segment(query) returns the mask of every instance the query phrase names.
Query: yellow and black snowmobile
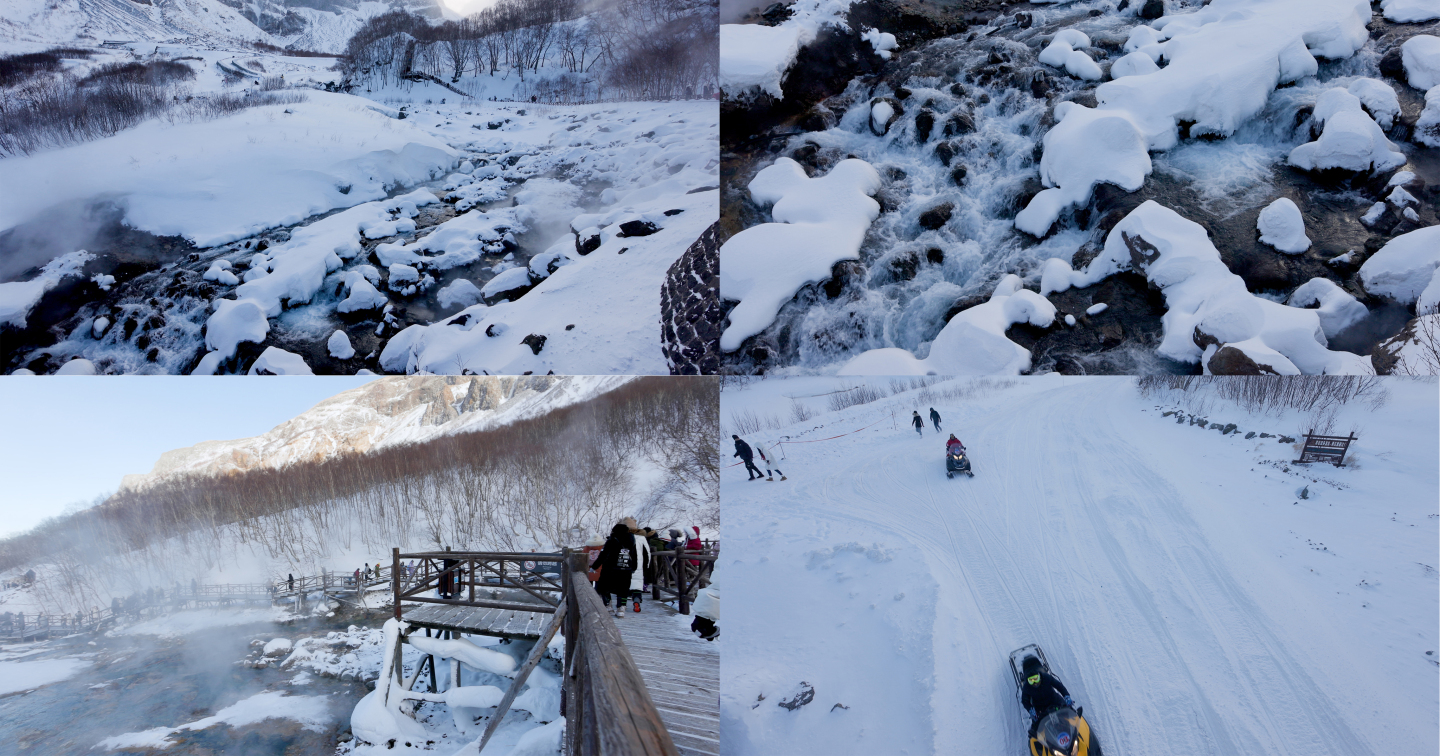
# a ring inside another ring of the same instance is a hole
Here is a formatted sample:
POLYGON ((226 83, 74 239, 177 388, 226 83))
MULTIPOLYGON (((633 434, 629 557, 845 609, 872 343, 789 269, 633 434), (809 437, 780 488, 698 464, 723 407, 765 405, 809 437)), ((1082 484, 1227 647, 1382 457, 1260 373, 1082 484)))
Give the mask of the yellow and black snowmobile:
MULTIPOLYGON (((1071 707, 1067 696, 1065 705, 1053 707, 1047 711, 1037 712, 1038 717, 1029 734, 1027 753, 1031 756, 1102 756, 1100 747, 1083 715, 1083 707, 1071 707)), ((1052 674, 1043 652, 1037 645, 1031 644, 1011 652, 1009 661, 1017 687, 1017 698, 1023 698, 1025 675, 1043 672, 1047 675, 1052 674)))

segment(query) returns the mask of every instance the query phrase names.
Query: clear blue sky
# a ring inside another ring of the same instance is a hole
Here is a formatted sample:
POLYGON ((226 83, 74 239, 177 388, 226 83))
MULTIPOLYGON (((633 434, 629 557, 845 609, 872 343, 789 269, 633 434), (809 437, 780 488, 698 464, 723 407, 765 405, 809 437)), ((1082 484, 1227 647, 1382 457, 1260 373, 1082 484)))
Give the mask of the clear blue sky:
POLYGON ((53 376, 31 377, 0 377, 0 503, 0 538, 26 530, 48 517, 62 513, 68 505, 116 490, 124 474, 148 472, 162 452, 208 440, 226 440, 260 435, 331 396, 374 380, 373 376, 268 377, 124 376, 82 377, 53 376))

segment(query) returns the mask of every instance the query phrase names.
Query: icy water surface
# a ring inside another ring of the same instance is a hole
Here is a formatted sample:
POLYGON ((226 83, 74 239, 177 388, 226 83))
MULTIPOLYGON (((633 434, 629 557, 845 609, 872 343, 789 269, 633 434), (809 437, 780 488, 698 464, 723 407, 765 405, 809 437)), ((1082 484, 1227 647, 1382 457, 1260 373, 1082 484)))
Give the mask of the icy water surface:
MULTIPOLYGON (((237 728, 224 724, 197 731, 183 730, 168 737, 173 744, 157 754, 333 754, 340 739, 348 736, 350 711, 367 690, 363 681, 345 681, 272 668, 254 669, 236 663, 252 653, 251 641, 284 637, 294 639, 343 629, 355 619, 344 621, 308 620, 287 624, 269 622, 210 628, 172 639, 143 635, 73 637, 29 646, 40 653, 25 656, 23 661, 81 657, 92 665, 67 680, 0 699, 0 752, 41 755, 86 753, 107 738, 159 728, 173 728, 208 717, 228 706, 265 691, 284 691, 291 696, 323 697, 329 721, 309 729, 290 719, 270 719, 237 728)), ((142 748, 119 750, 126 753, 152 752, 142 748)))

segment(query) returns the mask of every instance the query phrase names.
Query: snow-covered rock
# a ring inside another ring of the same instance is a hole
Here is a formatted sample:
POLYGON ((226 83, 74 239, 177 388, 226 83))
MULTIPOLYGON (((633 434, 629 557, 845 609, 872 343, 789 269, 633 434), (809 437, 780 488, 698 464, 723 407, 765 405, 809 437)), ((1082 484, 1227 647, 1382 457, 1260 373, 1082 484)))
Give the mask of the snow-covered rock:
POLYGON ((102 316, 94 319, 91 330, 92 334, 96 339, 100 338, 105 334, 109 327, 111 322, 108 318, 102 316))
POLYGON ((740 302, 730 313, 730 324, 721 336, 721 350, 736 351, 744 340, 765 329, 773 321, 780 308, 804 286, 830 278, 834 264, 857 257, 867 229, 880 212, 879 204, 871 198, 882 186, 878 172, 867 162, 852 158, 837 163, 825 177, 809 178, 799 164, 784 156, 758 173, 748 186, 756 204, 771 205, 774 221, 745 229, 726 242, 720 249, 720 294, 723 299, 740 302))
POLYGON ((241 280, 231 270, 233 266, 229 260, 221 259, 215 259, 203 275, 203 279, 217 282, 227 286, 237 286, 241 280))
POLYGON ((1321 137, 1316 141, 1301 145, 1291 151, 1287 161, 1300 168, 1313 171, 1336 169, 1357 173, 1385 171, 1405 164, 1406 159, 1385 136, 1379 125, 1359 108, 1357 99, 1355 109, 1336 112, 1327 119, 1321 137))
POLYGON ((1304 253, 1310 246, 1312 241, 1306 236, 1303 218, 1299 209, 1291 199, 1282 197, 1274 201, 1261 212, 1257 221, 1257 227, 1261 235, 1260 241, 1273 247, 1282 252, 1293 254, 1304 253))
POLYGON ((220 299, 214 301, 215 311, 207 321, 206 336, 206 348, 219 354, 219 359, 223 361, 233 357, 239 342, 262 342, 269 330, 268 319, 260 305, 249 299, 236 300, 220 299))
POLYGON ((1380 80, 1362 77, 1355 80, 1347 87, 1347 91, 1358 99, 1382 129, 1389 130, 1401 111, 1397 95, 1390 85, 1380 80))
POLYGON ((883 99, 875 101, 871 108, 870 129, 877 135, 883 136, 888 130, 890 124, 896 114, 895 109, 891 103, 883 99))
POLYGON ((1160 66, 1147 54, 1138 50, 1127 54, 1114 62, 1109 72, 1113 80, 1127 76, 1133 76, 1149 74, 1160 70, 1160 66))
POLYGON ((1388 20, 1399 23, 1410 23, 1426 21, 1440 18, 1440 3, 1435 0, 1381 0, 1380 4, 1388 20))
POLYGON ((369 279, 358 271, 346 271, 343 282, 348 288, 348 296, 336 306, 337 311, 341 313, 361 312, 381 309, 388 301, 387 297, 379 291, 369 279))
POLYGON ((1086 314, 1091 316, 1099 314, 1108 309, 1108 303, 1096 303, 1086 309, 1086 314))
POLYGON ((1401 45, 1401 56, 1408 83, 1412 86, 1423 91, 1427 91, 1440 84, 1440 37, 1429 35, 1415 35, 1401 45))
POLYGON ((472 306, 481 301, 482 297, 481 291, 470 279, 458 278, 439 290, 437 294, 437 302, 442 308, 457 307, 463 308, 472 306))
POLYGON ((1015 218, 1015 228, 1037 237, 1044 236, 1065 209, 1087 202, 1096 183, 1112 183, 1128 191, 1138 190, 1153 167, 1144 134, 1124 111, 1086 107, 1066 100, 1055 107, 1056 126, 1046 134, 1040 168, 1042 181, 1047 188, 1038 193, 1015 218))
POLYGON ((1440 147, 1440 84, 1428 90, 1425 97, 1425 105, 1418 119, 1414 129, 1414 139, 1419 142, 1430 147, 1440 147))
POLYGON ((36 277, 27 281, 0 283, 0 325, 8 325, 24 329, 29 314, 44 295, 67 277, 81 276, 84 265, 95 257, 84 249, 55 258, 46 263, 36 277))
POLYGON ((750 90, 758 90, 778 99, 784 98, 781 86, 785 74, 793 63, 801 45, 801 32, 797 27, 784 25, 774 27, 750 24, 725 24, 720 26, 720 80, 723 91, 732 98, 744 96, 750 90))
POLYGON ((266 348, 256 360, 249 370, 248 375, 314 375, 312 371, 300 355, 272 346, 266 348))
POLYGON ((82 358, 77 358, 69 361, 56 371, 55 375, 96 375, 97 371, 96 366, 90 360, 82 358))
POLYGON ((293 648, 293 643, 290 639, 281 637, 272 639, 264 645, 262 653, 267 657, 274 657, 289 654, 293 648))
POLYGON ((1430 284, 1436 269, 1440 267, 1440 226, 1432 226, 1412 231, 1393 238, 1362 264, 1358 275, 1367 292, 1391 298, 1403 304, 1415 303, 1430 284))
POLYGON ((347 334, 344 330, 338 329, 332 333, 327 342, 328 351, 331 356, 337 359, 346 360, 353 358, 356 353, 347 334))
POLYGON ((1089 38, 1078 30, 1066 29, 1057 34, 1047 47, 1038 56, 1039 62, 1059 68, 1063 68, 1073 76, 1087 80, 1098 80, 1103 78, 1103 73, 1097 64, 1086 54, 1076 48, 1089 47, 1089 38))
POLYGON ((480 295, 487 304, 492 304, 499 301, 517 299, 530 289, 533 285, 528 268, 521 266, 508 269, 486 282, 485 286, 480 289, 480 295))
POLYGON ((1314 278, 1297 288, 1290 296, 1286 303, 1295 307, 1317 306, 1321 325, 1327 338, 1333 337, 1351 325, 1365 318, 1369 310, 1352 295, 1328 279, 1314 278))
POLYGON ((888 60, 892 57, 892 51, 899 46, 895 36, 888 32, 882 32, 875 28, 869 28, 862 35, 862 39, 870 43, 875 53, 883 59, 888 60))
POLYGON ((850 360, 838 372, 843 375, 1016 375, 1029 369, 1032 357, 1029 351, 1007 338, 1004 333, 1015 323, 1027 323, 1040 327, 1048 327, 1055 321, 1056 307, 1042 296, 1023 288, 1020 278, 1012 274, 1001 279, 988 302, 958 312, 933 340, 927 359, 919 359, 907 350, 895 348, 869 350, 850 360))

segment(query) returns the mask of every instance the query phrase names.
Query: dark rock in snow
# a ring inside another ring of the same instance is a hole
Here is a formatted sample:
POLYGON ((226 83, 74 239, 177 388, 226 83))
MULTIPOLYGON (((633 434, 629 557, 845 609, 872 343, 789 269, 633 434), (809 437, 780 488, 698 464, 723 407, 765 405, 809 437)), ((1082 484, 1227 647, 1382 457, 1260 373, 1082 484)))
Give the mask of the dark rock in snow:
POLYGON ((536 334, 531 334, 522 339, 521 344, 525 345, 530 347, 535 355, 539 354, 547 340, 547 336, 536 334))
POLYGON ((1244 352, 1232 346, 1227 345, 1221 347, 1210 359, 1207 363, 1207 367, 1212 374, 1219 375, 1276 375, 1280 374, 1272 366, 1256 362, 1244 352))
POLYGON ((802 681, 794 694, 786 698, 782 698, 777 705, 790 711, 794 711, 801 707, 810 703, 814 700, 815 694, 814 688, 807 682, 802 681))
POLYGON ((1164 15, 1165 9, 1163 0, 1147 0, 1141 8, 1139 14, 1141 18, 1149 20, 1158 19, 1164 15))
POLYGON ((620 237, 641 237, 653 234, 661 229, 651 222, 636 219, 620 224, 620 237))
POLYGON ((933 128, 935 121, 935 117, 933 111, 926 109, 922 109, 916 116, 915 120, 916 140, 921 143, 927 142, 933 128))
POLYGON ((576 250, 578 254, 582 256, 587 255, 597 249, 601 244, 601 235, 597 232, 584 236, 577 234, 576 241, 576 250))

